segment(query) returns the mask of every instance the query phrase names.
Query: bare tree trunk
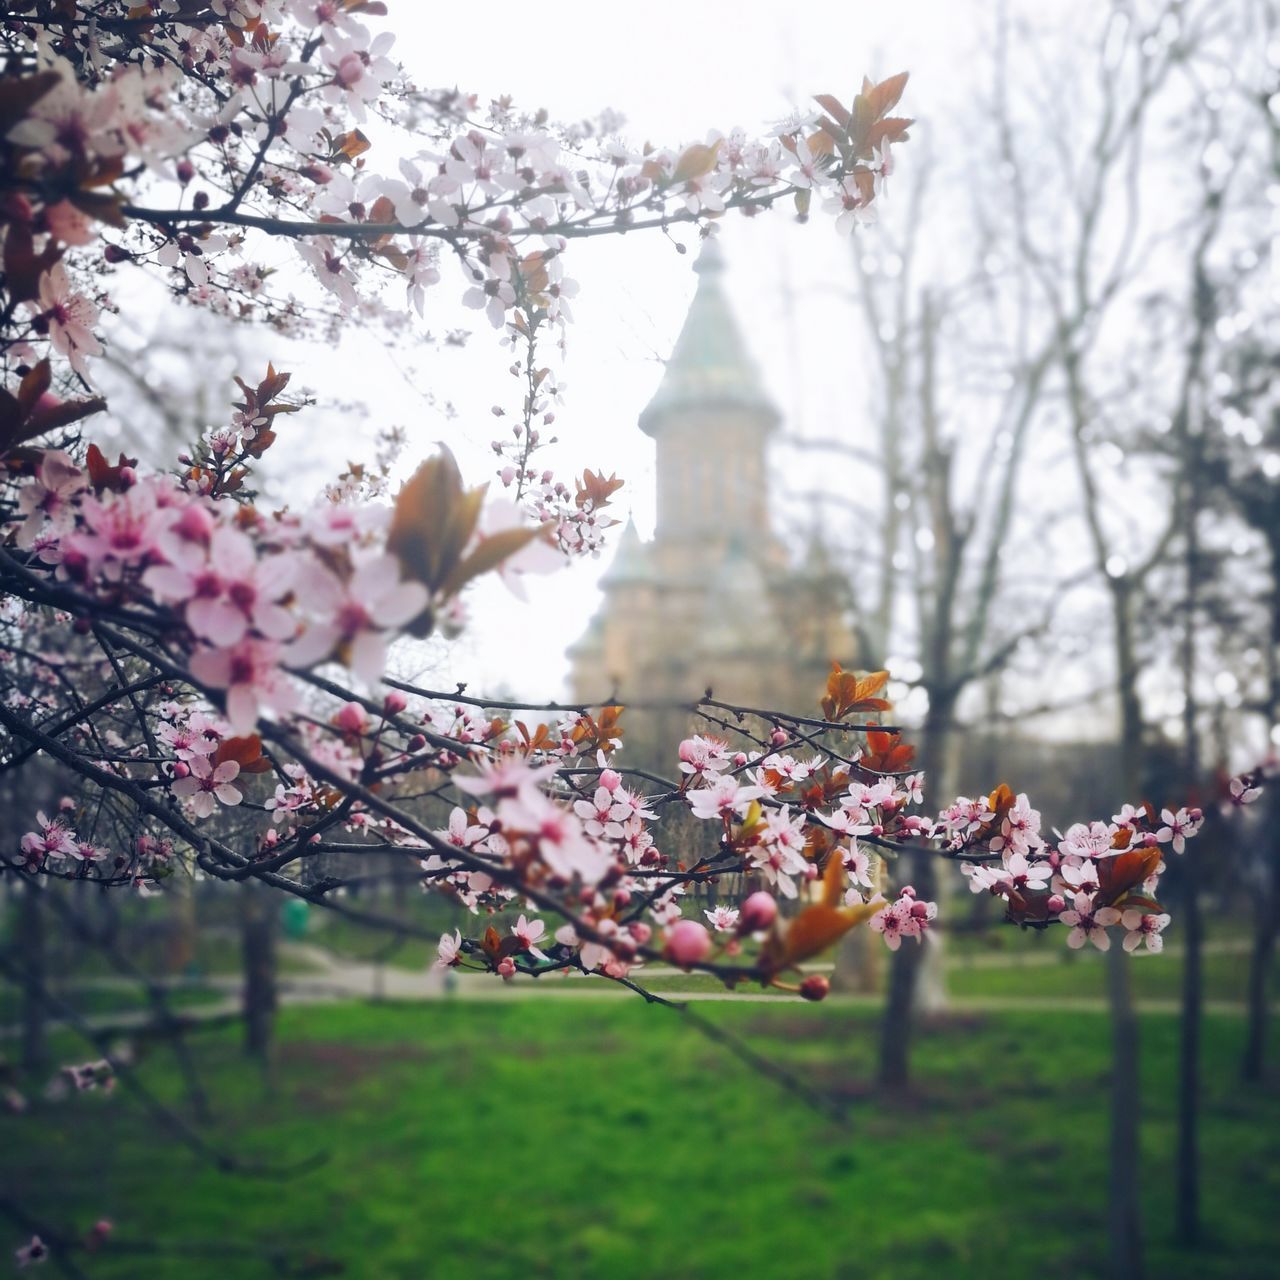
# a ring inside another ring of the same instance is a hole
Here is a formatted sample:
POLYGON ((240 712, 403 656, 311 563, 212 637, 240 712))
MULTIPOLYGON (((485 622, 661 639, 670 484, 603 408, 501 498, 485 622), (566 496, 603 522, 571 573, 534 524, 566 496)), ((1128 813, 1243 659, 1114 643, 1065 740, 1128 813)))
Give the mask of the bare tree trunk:
POLYGON ((1193 841, 1183 854, 1184 889, 1181 920, 1185 951, 1183 979, 1178 1084, 1178 1126, 1175 1210, 1176 1235, 1180 1244, 1191 1246, 1198 1244, 1200 1236, 1199 1151, 1200 1052, 1203 995, 1202 954, 1203 929, 1199 898, 1199 851, 1193 841))
POLYGON ((838 992, 868 995, 876 994, 880 989, 883 973, 883 945, 877 934, 867 928, 859 928, 850 931, 841 941, 835 953, 831 988, 838 992))
POLYGON ((1140 1204, 1137 1192, 1140 1156, 1139 1133, 1140 1092, 1138 1075, 1139 1035, 1137 1018, 1133 1003, 1128 954, 1120 946, 1112 946, 1107 959, 1107 982, 1112 1028, 1112 1072, 1108 1203, 1109 1275, 1112 1280, 1141 1280, 1143 1273, 1143 1253, 1140 1204))
MULTIPOLYGON (((887 997, 881 1023, 878 1080, 883 1088, 904 1089, 910 1082, 910 1051, 919 980, 925 958, 923 946, 909 940, 892 956, 887 997)), ((951 698, 941 693, 931 697, 921 736, 922 747, 920 761, 926 773, 926 787, 931 777, 941 787, 947 735, 950 729, 954 708, 951 698)), ((908 863, 912 884, 920 898, 933 898, 936 885, 934 858, 927 854, 911 854, 908 863)))
MULTIPOLYGON (((1248 979, 1246 1044, 1242 1060, 1242 1078, 1248 1082, 1259 1082, 1264 1074, 1267 1027, 1269 977, 1275 954, 1277 934, 1280 926, 1280 791, 1272 787, 1266 799, 1267 819, 1262 836, 1263 884, 1256 898, 1256 919, 1248 979)), ((1267 657, 1269 684, 1268 722, 1274 724, 1280 712, 1280 533, 1272 530, 1270 551, 1271 581, 1271 631, 1267 657)))
MULTIPOLYGON (((1182 919, 1185 954, 1182 989, 1177 1104, 1178 1123, 1175 1177, 1175 1233, 1180 1244, 1195 1246, 1200 1238, 1199 1130, 1200 1112, 1200 1055, 1203 991, 1202 966, 1202 922, 1200 908, 1200 855, 1197 841, 1192 842, 1182 855, 1182 919)), ((1211 319, 1206 310, 1197 328, 1178 423, 1184 453, 1185 519, 1183 630, 1181 652, 1183 695, 1183 774, 1186 793, 1193 797, 1198 790, 1201 762, 1197 674, 1196 631, 1200 621, 1199 599, 1201 571, 1199 529, 1201 475, 1200 436, 1191 429, 1191 396, 1198 374, 1204 333, 1211 319)), ((1208 296, 1199 256, 1196 271, 1196 297, 1208 296)))
MULTIPOLYGON (((1107 993, 1112 1032, 1108 1214, 1109 1272, 1113 1280, 1140 1280, 1143 1273, 1143 1250, 1139 1180, 1140 1158, 1140 1045, 1139 1026, 1133 1000, 1128 953, 1114 944, 1108 955, 1107 993)), ((1131 585, 1124 579, 1112 579, 1117 665, 1117 684, 1121 713, 1121 770, 1126 797, 1139 797, 1142 784, 1143 725, 1137 685, 1138 668, 1134 640, 1131 585)))
POLYGON ((1265 1068, 1269 1005, 1269 978, 1276 950, 1277 928, 1280 923, 1280 843, 1280 793, 1268 796, 1268 820, 1261 838, 1266 841, 1266 882, 1260 892, 1248 975, 1246 1041, 1241 1066, 1242 1079, 1254 1084, 1262 1080, 1265 1068))
POLYGON ((245 1055, 269 1064, 277 1002, 275 942, 276 914, 271 896, 247 885, 243 900, 242 949, 244 971, 243 1008, 245 1027, 245 1055))
POLYGON ((47 1070, 50 1060, 47 1036, 47 1010, 45 997, 47 948, 40 889, 33 883, 26 883, 20 895, 17 941, 19 958, 24 976, 21 997, 21 1063, 26 1072, 36 1076, 47 1070))

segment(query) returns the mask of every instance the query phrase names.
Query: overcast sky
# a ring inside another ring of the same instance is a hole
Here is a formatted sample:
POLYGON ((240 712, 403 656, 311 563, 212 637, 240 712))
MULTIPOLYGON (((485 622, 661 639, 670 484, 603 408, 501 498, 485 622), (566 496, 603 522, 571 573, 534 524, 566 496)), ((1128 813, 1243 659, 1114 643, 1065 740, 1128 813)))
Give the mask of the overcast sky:
MULTIPOLYGON (((954 73, 981 40, 971 5, 953 2, 790 6, 759 3, 664 3, 635 6, 492 4, 484 7, 482 23, 470 6, 393 6, 400 56, 424 85, 456 84, 485 98, 503 93, 571 120, 609 106, 625 114, 631 140, 673 144, 701 137, 708 128, 759 130, 822 91, 850 99, 864 72, 877 79, 907 68, 913 76, 901 109, 920 118, 943 111, 962 89, 954 73)), ((562 373, 567 394, 556 425, 562 443, 543 456, 560 471, 605 467, 627 477, 618 514, 631 510, 646 537, 653 523, 652 443, 636 427, 636 417, 655 388, 693 292, 691 261, 659 234, 572 245, 568 271, 582 283, 562 373)), ((847 344, 823 335, 849 326, 850 243, 822 216, 803 228, 785 216, 725 220, 722 235, 730 266, 726 281, 751 346, 793 431, 853 430, 862 392, 847 344)), ((579 634, 599 600, 594 581, 608 564, 607 555, 534 584, 529 605, 518 605, 496 584, 474 592, 476 627, 456 648, 457 669, 488 690, 503 685, 541 697, 562 693, 565 640, 579 634)), ((518 403, 495 337, 453 306, 456 281, 436 291, 434 328, 461 322, 476 330, 468 351, 424 359, 419 366, 438 396, 452 400, 460 416, 448 429, 483 446, 463 455, 478 478, 491 468, 482 448, 496 432, 491 405, 518 403)), ((420 407, 393 370, 377 398, 394 417, 415 428, 415 450, 446 433, 444 423, 420 407)), ((804 489, 808 482, 780 455, 779 488, 804 489)), ((313 376, 318 391, 334 365, 324 356, 313 376)), ((862 232, 862 246, 873 251, 878 233, 862 232)), ((688 244, 695 238, 687 229, 675 233, 688 244)), ((882 216, 894 217, 892 194, 882 216)))

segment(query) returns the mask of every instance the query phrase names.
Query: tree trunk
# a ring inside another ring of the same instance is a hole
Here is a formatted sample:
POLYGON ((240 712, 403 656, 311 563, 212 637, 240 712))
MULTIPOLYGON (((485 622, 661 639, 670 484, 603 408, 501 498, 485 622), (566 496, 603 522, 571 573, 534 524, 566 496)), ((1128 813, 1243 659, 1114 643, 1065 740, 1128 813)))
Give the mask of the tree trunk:
POLYGON ((18 959, 24 974, 21 996, 21 1060, 24 1070, 33 1076, 47 1071, 50 1061, 47 1037, 47 1009, 45 993, 47 952, 43 912, 40 897, 41 890, 34 884, 28 883, 21 887, 17 935, 18 959))
MULTIPOLYGON (((1248 977, 1246 1042, 1242 1062, 1242 1078, 1248 1082, 1259 1082, 1264 1074, 1267 1027, 1269 1012, 1268 988, 1280 922, 1280 788, 1272 784, 1265 797, 1266 822, 1261 835, 1262 885, 1256 897, 1254 937, 1248 977)), ((1270 529, 1271 614, 1269 643, 1267 650, 1268 699, 1267 720, 1273 726, 1280 717, 1280 529, 1270 529)))
POLYGON ((1137 1192, 1140 1156, 1139 1135, 1139 1043, 1138 1024, 1132 997, 1128 954, 1119 945, 1113 945, 1107 956, 1107 983, 1112 1026, 1112 1071, 1108 1200, 1109 1276, 1112 1280, 1142 1280, 1143 1258, 1140 1204, 1137 1192))
MULTIPOLYGON (((1111 1082, 1108 1209, 1109 1273, 1113 1280, 1140 1280, 1144 1268, 1139 1187, 1140 1135, 1139 1027, 1132 996, 1128 953, 1116 944, 1109 951, 1107 988, 1113 1047, 1111 1082)), ((1120 706, 1121 772, 1126 801, 1135 803, 1141 798, 1143 737, 1141 704, 1137 688, 1138 672, 1130 585, 1123 578, 1112 580, 1117 666, 1117 689, 1120 706)))
POLYGON ((1273 787, 1267 798, 1267 820, 1261 839, 1267 842, 1264 884, 1259 893, 1248 977, 1246 1042, 1241 1065, 1241 1075, 1246 1082, 1255 1083, 1262 1080, 1265 1068, 1267 1030, 1269 1014, 1269 980, 1276 950, 1277 926, 1280 921, 1280 844, 1280 791, 1273 787))
POLYGON ((245 1053, 265 1065, 269 1063, 277 1002, 275 942, 276 914, 271 896, 246 885, 242 929, 242 950, 244 971, 243 1012, 245 1027, 245 1053))
MULTIPOLYGON (((887 997, 881 1025, 878 1077, 881 1086, 893 1089, 905 1088, 910 1083, 910 1050, 914 1019, 918 1004, 918 987, 925 960, 925 945, 908 939, 891 958, 887 997)), ((952 699, 939 695, 930 697, 929 710, 922 730, 920 761, 926 775, 926 789, 931 778, 939 791, 946 785, 943 777, 947 735, 950 731, 954 708, 952 699)), ((908 861, 910 881, 921 899, 932 899, 936 888, 934 857, 926 853, 911 854, 908 861)))
POLYGON ((1199 1130, 1200 1050, 1202 1015, 1202 948, 1203 932, 1199 898, 1199 853, 1194 840, 1187 847, 1183 856, 1184 888, 1181 917, 1185 951, 1182 993, 1178 1087, 1178 1126, 1175 1209, 1176 1236, 1181 1245, 1190 1246, 1198 1245, 1200 1236, 1199 1185, 1199 1130))
POLYGON ((849 932, 841 941, 835 953, 832 980, 832 991, 852 994, 875 995, 881 991, 884 971, 883 944, 878 935, 863 926, 849 932))

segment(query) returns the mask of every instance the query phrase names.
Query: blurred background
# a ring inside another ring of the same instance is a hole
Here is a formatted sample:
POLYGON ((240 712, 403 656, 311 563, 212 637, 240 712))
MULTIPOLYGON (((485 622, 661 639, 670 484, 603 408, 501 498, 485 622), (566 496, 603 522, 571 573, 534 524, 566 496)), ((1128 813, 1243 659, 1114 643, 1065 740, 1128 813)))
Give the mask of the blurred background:
MULTIPOLYGON (((1280 805, 1267 797, 1247 815, 1220 805, 1226 776, 1266 760, 1280 739, 1280 277, 1280 7, 1273 0, 921 2, 785 7, 656 2, 608 15, 595 5, 391 6, 398 54, 418 81, 513 98, 567 120, 613 107, 629 141, 668 144, 770 123, 903 69, 913 74, 900 109, 916 119, 875 224, 837 235, 828 216, 727 218, 709 248, 688 228, 572 246, 566 270, 577 282, 549 468, 622 475, 619 525, 600 559, 532 582, 525 602, 495 583, 476 588, 463 637, 397 653, 398 671, 438 688, 531 699, 696 697, 708 684, 729 701, 815 713, 827 663, 890 671, 895 721, 911 727, 933 808, 1004 782, 1031 795, 1049 827, 1110 816, 1126 801, 1202 805, 1211 816, 1193 854, 1172 867, 1166 952, 1134 958, 1119 992, 1101 956, 1002 926, 992 900, 939 881, 945 921, 917 989, 909 1076, 885 1079, 882 1039, 887 958, 855 941, 823 961, 839 992, 819 1007, 658 970, 646 985, 689 1000, 699 1020, 611 993, 431 976, 429 934, 464 923, 458 908, 406 885, 369 890, 404 930, 383 933, 225 885, 185 884, 149 900, 70 890, 37 903, 0 884, 1 944, 52 997, 0 984, 0 1053, 12 1116, 0 1121, 0 1177, 54 1219, 111 1218, 136 1249, 87 1261, 93 1276, 1130 1276, 1273 1276, 1279 1238, 1280 1096, 1271 1021, 1280 907, 1280 805), (39 1082, 90 1056, 88 1033, 131 1045, 144 1087, 48 1105, 39 1082), (265 1180, 194 1156, 156 1120, 152 1097, 244 1159, 295 1161, 289 1176, 265 1180), (740 1039, 848 1113, 846 1125, 723 1049, 715 1032, 740 1039), (1141 1246, 1117 1273, 1115 1239, 1141 1220, 1141 1246)), ((232 371, 255 375, 268 357, 317 399, 269 454, 262 479, 271 501, 302 503, 346 462, 371 458, 380 429, 407 429, 406 471, 446 439, 474 482, 494 474, 493 440, 518 402, 497 337, 446 281, 414 334, 354 329, 328 345, 231 326, 146 293, 120 299, 103 377, 119 445, 156 467, 227 412, 232 371)), ((669 774, 684 718, 634 717, 625 759, 669 774)), ((16 844, 37 801, 0 781, 0 838, 16 844)))

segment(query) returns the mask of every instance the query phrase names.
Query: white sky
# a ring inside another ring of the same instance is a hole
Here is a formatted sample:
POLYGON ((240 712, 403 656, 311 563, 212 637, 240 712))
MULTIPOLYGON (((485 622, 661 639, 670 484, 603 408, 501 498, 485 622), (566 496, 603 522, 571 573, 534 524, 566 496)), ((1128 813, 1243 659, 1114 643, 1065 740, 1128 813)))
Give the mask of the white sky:
MULTIPOLYGON (((708 128, 759 130, 820 91, 850 99, 865 72, 875 80, 906 68, 913 76, 901 109, 918 117, 945 111, 956 84, 954 72, 975 50, 975 9, 967 3, 817 4, 798 10, 767 3, 661 3, 635 7, 577 3, 541 7, 504 3, 485 5, 482 23, 471 6, 422 6, 420 20, 407 4, 392 6, 399 56, 424 85, 455 84, 484 98, 510 92, 523 106, 545 106, 557 118, 574 119, 608 106, 624 113, 630 138, 669 145, 702 136, 708 128)), ((581 285, 562 374, 567 393, 555 426, 562 443, 542 456, 560 472, 601 467, 627 477, 617 514, 632 510, 643 534, 651 533, 653 517, 652 445, 635 422, 656 385, 694 289, 691 262, 658 233, 572 245, 567 270, 581 285)), ((745 332, 792 430, 830 433, 833 422, 847 429, 860 403, 856 371, 824 330, 852 324, 840 294, 853 286, 848 243, 823 216, 804 228, 779 215, 725 221, 722 234, 731 267, 726 280, 745 332), (801 322, 794 332, 787 324, 785 289, 791 289, 801 322)), ((504 686, 537 697, 560 695, 567 668, 563 645, 581 632, 599 600, 594 583, 609 561, 607 555, 532 584, 530 604, 519 605, 496 583, 472 592, 476 625, 453 649, 457 675, 490 692, 504 686)), ((389 371, 376 399, 415 431, 415 452, 425 452, 431 440, 462 434, 482 447, 463 456, 478 479, 492 468, 483 448, 502 425, 489 413, 493 404, 519 405, 503 353, 475 315, 453 307, 458 282, 447 274, 428 322, 441 329, 459 321, 476 330, 469 351, 428 357, 421 366, 438 397, 454 402, 460 415, 449 427, 416 407, 412 393, 389 371)), ((319 394, 326 394, 327 355, 311 377, 319 394)), ((688 244, 695 238, 688 228, 675 232, 688 244)), ((892 195, 883 216, 893 217, 892 195)))
MULTIPOLYGON (((849 101, 865 73, 877 80, 904 69, 913 75, 899 110, 921 121, 899 156, 899 176, 880 212, 887 229, 901 218, 913 160, 929 142, 936 161, 954 171, 974 164, 961 127, 987 59, 984 44, 994 8, 987 0, 924 0, 783 8, 774 3, 649 3, 639 8, 574 2, 538 7, 499 0, 482 8, 392 2, 388 24, 398 35, 395 52, 422 86, 457 86, 484 99, 503 94, 571 121, 610 107, 625 114, 629 139, 673 145, 738 126, 755 133, 823 91, 849 101)), ((473 483, 492 478, 495 467, 489 441, 513 421, 492 416, 492 405, 518 410, 519 386, 506 372, 511 358, 482 317, 457 303, 465 284, 453 263, 445 262, 443 283, 431 292, 425 325, 437 333, 461 326, 474 331, 466 350, 388 348, 377 335, 348 330, 335 351, 316 344, 291 344, 259 330, 238 339, 253 371, 270 357, 316 395, 317 406, 286 426, 264 469, 271 497, 305 502, 345 459, 370 458, 377 428, 398 423, 409 429, 406 471, 446 439, 473 483), (368 414, 343 409, 354 400, 367 406, 368 414), (451 421, 436 406, 449 403, 457 410, 451 421)), ((652 443, 636 426, 682 323, 695 283, 691 255, 683 256, 658 232, 572 243, 565 266, 581 286, 565 360, 550 354, 567 394, 554 426, 561 442, 540 457, 565 478, 587 466, 626 477, 616 515, 632 511, 644 536, 652 531, 654 501, 652 443)), ((821 213, 803 227, 780 211, 750 220, 735 215, 723 221, 721 239, 730 265, 726 282, 748 342, 793 433, 858 439, 866 423, 866 392, 855 352, 853 247, 821 213)), ((485 693, 509 690, 533 699, 563 696, 567 646, 581 633, 600 599, 596 584, 612 553, 530 582, 530 603, 519 603, 496 581, 482 583, 469 594, 474 624, 446 653, 447 675, 485 693)), ((774 494, 788 511, 815 483, 815 455, 779 449, 773 470, 774 494)), ((1066 10, 1065 0, 1011 0, 1010 9, 1043 19, 1066 10)), ((882 233, 869 227, 856 236, 858 253, 876 254, 882 233)), ((395 158, 374 145, 368 163, 394 172, 395 158)), ((1078 681, 1091 687, 1104 675, 1079 663, 1078 681)), ((685 226, 672 233, 693 248, 697 234, 685 226)), ((219 421, 222 397, 214 390, 210 421, 219 421)), ((289 245, 273 245, 282 264, 293 256, 289 245)), ((946 255, 945 235, 929 251, 946 255)))

